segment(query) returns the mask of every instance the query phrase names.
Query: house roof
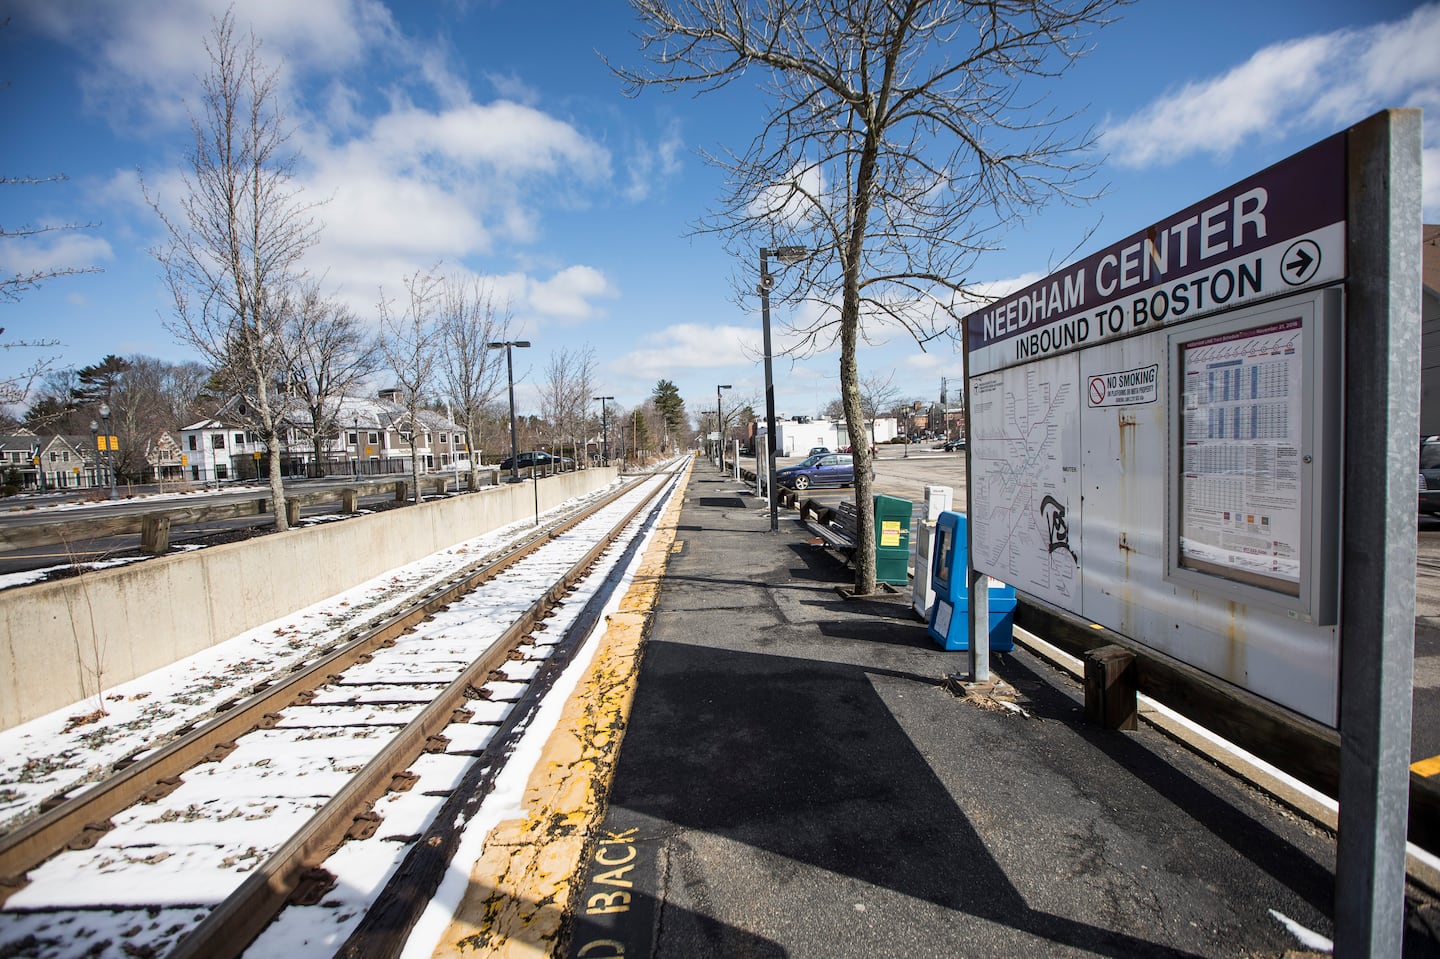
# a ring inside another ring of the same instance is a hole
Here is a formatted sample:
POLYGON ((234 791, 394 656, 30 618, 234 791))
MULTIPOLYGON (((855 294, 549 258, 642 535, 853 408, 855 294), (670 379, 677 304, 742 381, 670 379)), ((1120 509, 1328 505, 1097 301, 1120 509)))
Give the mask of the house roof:
MULTIPOLYGON (((403 404, 377 398, 347 396, 331 401, 338 410, 335 421, 340 428, 353 427, 357 423, 362 428, 370 430, 387 430, 400 428, 409 415, 403 404)), ((237 400, 231 400, 217 413, 217 417, 201 421, 183 428, 182 432, 210 430, 248 429, 252 427, 233 418, 232 411, 237 400)), ((419 420, 431 431, 460 431, 461 427, 442 414, 427 410, 420 410, 419 420)), ((309 427, 309 414, 302 410, 294 410, 284 418, 293 426, 309 427)))

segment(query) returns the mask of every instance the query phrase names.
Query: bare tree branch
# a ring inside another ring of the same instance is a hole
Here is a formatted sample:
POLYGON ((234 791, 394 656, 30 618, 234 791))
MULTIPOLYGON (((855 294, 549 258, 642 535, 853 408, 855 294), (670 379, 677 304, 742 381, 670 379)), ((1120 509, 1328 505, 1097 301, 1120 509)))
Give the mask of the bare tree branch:
POLYGON ((406 408, 405 422, 398 424, 403 437, 407 435, 411 456, 411 470, 416 505, 424 501, 420 486, 419 440, 426 428, 421 414, 427 397, 434 387, 437 354, 441 339, 439 308, 442 284, 433 267, 430 271, 417 271, 405 279, 405 295, 400 312, 382 297, 378 306, 383 332, 381 344, 388 366, 402 392, 402 400, 406 408))
POLYGON ((256 429, 269 451, 269 479, 277 530, 288 529, 281 465, 285 418, 293 402, 286 379, 295 350, 287 341, 286 313, 296 305, 304 275, 299 261, 317 239, 318 229, 310 216, 315 205, 301 202, 292 186, 295 157, 285 152, 288 134, 278 100, 276 72, 265 68, 253 33, 244 43, 236 34, 233 12, 226 12, 203 42, 212 67, 201 81, 201 116, 191 118, 194 142, 184 180, 186 192, 173 213, 147 187, 144 194, 167 230, 169 245, 154 252, 174 302, 173 334, 208 359, 231 392, 245 399, 256 429))
POLYGON ((480 427, 487 418, 487 409, 500 393, 504 366, 499 354, 488 349, 486 344, 510 339, 511 314, 509 304, 497 305, 492 289, 477 280, 452 276, 442 282, 440 316, 442 348, 440 355, 440 372, 445 394, 454 405, 458 420, 465 429, 467 449, 470 453, 470 489, 478 489, 480 427))
MULTIPOLYGON (((758 247, 803 246, 809 259, 775 273, 777 299, 819 306, 791 328, 795 351, 810 352, 838 345, 842 399, 851 436, 864 430, 857 351, 871 329, 899 325, 921 345, 958 334, 958 319, 976 298, 966 281, 980 254, 997 247, 1005 231, 1050 201, 1084 202, 1094 137, 1066 114, 1049 111, 1035 93, 1084 53, 1087 31, 1104 25, 1126 0, 629 0, 644 26, 638 37, 647 67, 611 66, 633 96, 648 86, 713 90, 744 76, 759 76, 770 110, 746 149, 708 156, 728 177, 719 205, 696 229, 716 234, 741 263, 756 263, 758 247)), ((869 449, 857 448, 856 497, 860 515, 856 590, 866 594, 875 588, 869 449)), ((753 294, 753 274, 739 284, 746 298, 753 294)))

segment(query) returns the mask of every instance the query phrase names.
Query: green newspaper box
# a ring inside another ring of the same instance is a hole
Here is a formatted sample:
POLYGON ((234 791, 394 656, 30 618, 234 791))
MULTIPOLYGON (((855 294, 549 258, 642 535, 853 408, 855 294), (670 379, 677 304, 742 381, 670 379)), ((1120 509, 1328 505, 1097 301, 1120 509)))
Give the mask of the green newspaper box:
POLYGON ((910 530, 913 507, 910 501, 885 495, 874 495, 874 506, 876 549, 876 575, 879 582, 903 586, 909 583, 910 530))

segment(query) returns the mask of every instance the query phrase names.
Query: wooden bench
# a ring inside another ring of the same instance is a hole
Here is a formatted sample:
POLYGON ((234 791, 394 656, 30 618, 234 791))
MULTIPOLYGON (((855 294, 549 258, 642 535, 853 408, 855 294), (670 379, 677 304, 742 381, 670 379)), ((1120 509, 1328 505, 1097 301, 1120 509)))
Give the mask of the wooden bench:
POLYGON ((807 527, 824 541, 829 546, 851 554, 858 547, 858 515, 854 503, 849 501, 841 501, 835 509, 806 522, 807 527))

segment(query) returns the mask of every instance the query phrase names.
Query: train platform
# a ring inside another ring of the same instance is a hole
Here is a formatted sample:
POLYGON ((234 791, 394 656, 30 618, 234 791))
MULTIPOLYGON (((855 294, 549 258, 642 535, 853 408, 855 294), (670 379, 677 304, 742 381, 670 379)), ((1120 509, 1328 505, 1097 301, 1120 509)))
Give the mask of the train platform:
MULTIPOLYGON (((746 488, 701 460, 690 477, 650 623, 628 722, 600 826, 590 834, 583 889, 574 899, 567 954, 573 957, 729 957, 1302 956, 1326 951, 1333 932, 1334 842, 1331 834, 1153 727, 1110 733, 1084 721, 1082 689, 1072 676, 1025 649, 991 655, 991 671, 1014 689, 1014 701, 959 696, 947 678, 965 672, 965 654, 938 649, 911 608, 909 597, 847 600, 838 592, 852 577, 836 554, 814 545, 792 511, 771 534, 768 513, 746 488)), ((1407 907, 1406 955, 1436 956, 1440 910, 1417 888, 1407 907)))

